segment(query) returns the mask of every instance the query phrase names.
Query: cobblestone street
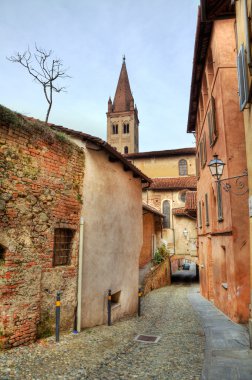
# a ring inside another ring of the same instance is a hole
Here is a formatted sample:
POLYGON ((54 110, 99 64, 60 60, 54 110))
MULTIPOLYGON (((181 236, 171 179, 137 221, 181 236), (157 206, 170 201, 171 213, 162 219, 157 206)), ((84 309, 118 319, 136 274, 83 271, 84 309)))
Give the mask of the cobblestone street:
POLYGON ((151 292, 143 300, 143 315, 139 318, 135 317, 121 321, 110 327, 104 326, 88 329, 77 335, 69 334, 62 336, 59 344, 54 343, 54 338, 49 338, 27 347, 20 347, 0 354, 0 380, 19 379, 25 380, 62 379, 112 379, 116 380, 121 379, 175 379, 182 380, 199 379, 202 369, 204 356, 203 352, 205 339, 203 331, 188 299, 188 293, 197 291, 197 285, 181 285, 177 284, 151 292), (134 337, 139 334, 155 335, 162 336, 157 344, 149 344, 135 342, 134 337))

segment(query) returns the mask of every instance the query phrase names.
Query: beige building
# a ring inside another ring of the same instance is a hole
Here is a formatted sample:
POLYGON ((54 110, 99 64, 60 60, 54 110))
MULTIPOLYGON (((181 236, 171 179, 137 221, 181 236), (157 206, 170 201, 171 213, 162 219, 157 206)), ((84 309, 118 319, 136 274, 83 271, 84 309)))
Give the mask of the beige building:
POLYGON ((108 102, 107 123, 107 142, 117 150, 122 153, 127 153, 138 152, 139 148, 139 134, 138 129, 139 125, 138 112, 137 108, 134 104, 134 99, 132 95, 126 67, 125 58, 124 58, 120 74, 114 99, 113 104, 110 97, 108 102))
POLYGON ((151 185, 147 188, 143 189, 143 201, 147 204, 155 208, 164 215, 162 230, 157 238, 160 241, 165 242, 171 255, 173 255, 173 259, 188 259, 197 262, 196 231, 196 205, 193 206, 195 213, 188 212, 186 205, 186 198, 187 192, 196 191, 195 162, 195 148, 186 148, 182 149, 136 153, 125 155, 131 162, 152 179, 151 185))
POLYGON ((78 306, 79 328, 89 327, 106 323, 107 319, 107 298, 108 290, 111 289, 112 297, 112 320, 134 313, 137 309, 138 295, 139 257, 143 241, 142 198, 142 184, 148 184, 151 180, 103 140, 78 132, 57 126, 57 129, 67 134, 77 145, 83 149, 85 157, 85 167, 83 193, 81 236, 79 252, 79 283, 78 306))
MULTIPOLYGON (((244 121, 245 135, 247 162, 249 195, 249 224, 250 246, 250 337, 252 337, 252 317, 251 311, 252 297, 252 148, 252 132, 251 128, 252 122, 251 89, 252 83, 252 64, 251 33, 252 4, 251 0, 239 0, 235 2, 236 20, 236 44, 238 59, 238 70, 239 92, 239 105, 240 109, 243 113, 244 121)), ((251 339, 251 347, 252 345, 252 338, 251 339)))

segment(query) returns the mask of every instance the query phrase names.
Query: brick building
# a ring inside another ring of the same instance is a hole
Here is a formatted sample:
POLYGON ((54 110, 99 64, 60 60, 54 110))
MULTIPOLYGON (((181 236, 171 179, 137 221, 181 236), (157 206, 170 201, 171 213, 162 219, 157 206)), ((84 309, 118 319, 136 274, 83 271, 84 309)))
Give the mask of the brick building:
POLYGON ((230 1, 207 0, 202 2, 202 6, 199 10, 195 44, 188 122, 188 132, 196 134, 197 150, 197 178, 198 234, 201 293, 232 319, 237 322, 247 322, 249 314, 249 242, 248 195, 246 191, 246 177, 243 177, 244 184, 237 187, 237 176, 242 175, 246 167, 245 137, 243 119, 239 109, 238 88, 236 61, 236 53, 234 7, 230 1), (211 175, 208 164, 216 153, 225 164, 221 182, 217 183, 211 175))
POLYGON ((138 264, 142 241, 142 183, 149 183, 150 179, 105 142, 95 137, 61 127, 50 126, 33 119, 27 119, 0 106, 0 276, 0 342, 3 347, 16 346, 34 341, 36 337, 49 335, 54 331, 55 297, 57 290, 62 291, 61 329, 72 328, 77 313, 78 328, 103 324, 107 319, 106 301, 108 289, 111 289, 113 305, 112 316, 114 320, 126 314, 134 313, 137 309, 138 275, 138 264))

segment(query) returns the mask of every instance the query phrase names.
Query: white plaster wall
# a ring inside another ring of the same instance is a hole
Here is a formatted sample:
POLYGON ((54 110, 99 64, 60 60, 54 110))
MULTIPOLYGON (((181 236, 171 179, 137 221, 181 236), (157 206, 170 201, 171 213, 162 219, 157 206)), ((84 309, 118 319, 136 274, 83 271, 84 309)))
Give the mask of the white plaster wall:
POLYGON ((82 317, 81 324, 82 328, 103 324, 107 322, 107 292, 110 288, 114 292, 121 291, 120 306, 112 312, 112 320, 127 314, 131 314, 136 311, 138 298, 138 265, 143 233, 142 228, 142 189, 140 179, 133 178, 133 172, 124 170, 121 162, 112 163, 108 161, 108 156, 103 150, 97 151, 88 149, 84 145, 85 157, 85 178, 83 194, 84 238, 82 287, 82 317))

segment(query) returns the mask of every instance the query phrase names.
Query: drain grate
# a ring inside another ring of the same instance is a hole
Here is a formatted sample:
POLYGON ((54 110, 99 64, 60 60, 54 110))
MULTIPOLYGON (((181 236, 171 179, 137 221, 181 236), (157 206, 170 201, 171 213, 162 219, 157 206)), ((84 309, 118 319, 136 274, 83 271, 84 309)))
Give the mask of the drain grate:
POLYGON ((161 337, 160 336, 144 335, 139 335, 137 336, 136 336, 134 340, 139 342, 146 343, 157 343, 161 337))

